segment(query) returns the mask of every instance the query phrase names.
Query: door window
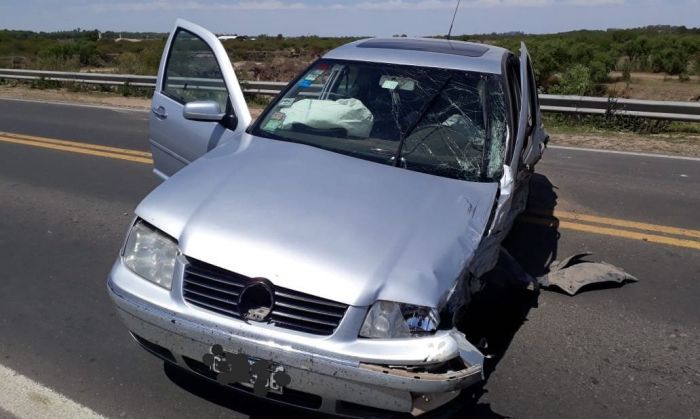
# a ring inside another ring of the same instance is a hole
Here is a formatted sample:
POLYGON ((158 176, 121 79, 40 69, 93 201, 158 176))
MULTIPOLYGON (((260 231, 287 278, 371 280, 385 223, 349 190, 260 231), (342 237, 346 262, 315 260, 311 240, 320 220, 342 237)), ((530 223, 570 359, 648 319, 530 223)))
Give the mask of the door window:
POLYGON ((164 94, 180 103, 184 104, 194 101, 214 101, 218 103, 222 111, 227 110, 228 94, 223 76, 214 53, 202 39, 187 31, 179 29, 173 40, 167 64, 162 90, 164 94))
MULTIPOLYGON (((508 61, 507 67, 509 88, 510 93, 511 111, 513 122, 513 139, 517 138, 517 134, 521 105, 521 87, 519 69, 519 60, 512 56, 508 61)), ((511 161, 514 144, 511 144, 507 152, 507 160, 511 161)))
POLYGON ((528 78, 530 86, 530 122, 531 128, 539 124, 540 121, 537 120, 537 111, 539 107, 538 93, 532 63, 528 57, 528 78))
POLYGON ((526 130, 522 152, 522 159, 529 153, 532 142, 532 135, 536 122, 536 113, 538 101, 538 93, 535 85, 535 81, 531 63, 528 56, 527 65, 527 81, 529 85, 529 97, 525 99, 529 101, 526 130))

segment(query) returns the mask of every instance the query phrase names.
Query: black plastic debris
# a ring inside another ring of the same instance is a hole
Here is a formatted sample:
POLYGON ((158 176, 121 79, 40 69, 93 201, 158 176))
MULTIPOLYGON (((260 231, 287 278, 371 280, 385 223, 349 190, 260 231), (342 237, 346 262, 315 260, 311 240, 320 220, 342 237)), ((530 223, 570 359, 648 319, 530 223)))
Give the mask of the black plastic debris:
POLYGON ((505 285, 509 285, 521 289, 535 290, 537 288, 538 280, 528 273, 522 266, 505 248, 501 247, 498 262, 492 273, 492 275, 505 285))

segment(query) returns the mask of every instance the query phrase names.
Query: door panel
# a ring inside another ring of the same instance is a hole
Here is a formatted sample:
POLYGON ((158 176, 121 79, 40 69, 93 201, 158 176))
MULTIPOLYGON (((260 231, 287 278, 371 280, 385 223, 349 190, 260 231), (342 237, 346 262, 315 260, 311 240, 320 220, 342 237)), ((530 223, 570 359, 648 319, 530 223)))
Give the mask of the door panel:
POLYGON ((165 179, 222 142, 235 136, 247 128, 251 120, 250 114, 232 65, 224 48, 214 34, 199 26, 183 20, 178 20, 167 42, 160 66, 156 87, 153 98, 149 129, 150 140, 156 174, 165 179), (220 122, 187 120, 183 115, 185 104, 198 101, 214 101, 226 115, 220 122))
POLYGON ((529 129, 531 133, 527 146, 523 152, 522 162, 527 168, 531 168, 538 162, 541 157, 549 137, 544 128, 542 121, 534 70, 530 56, 528 55, 528 64, 527 68, 528 74, 528 79, 530 86, 530 102, 531 126, 529 129))
POLYGON ((528 51, 524 43, 521 42, 520 67, 520 88, 521 86, 520 97, 521 103, 514 151, 512 157, 511 165, 514 169, 519 170, 520 166, 522 151, 528 146, 529 132, 529 128, 531 125, 530 99, 530 84, 528 76, 529 56, 528 51))

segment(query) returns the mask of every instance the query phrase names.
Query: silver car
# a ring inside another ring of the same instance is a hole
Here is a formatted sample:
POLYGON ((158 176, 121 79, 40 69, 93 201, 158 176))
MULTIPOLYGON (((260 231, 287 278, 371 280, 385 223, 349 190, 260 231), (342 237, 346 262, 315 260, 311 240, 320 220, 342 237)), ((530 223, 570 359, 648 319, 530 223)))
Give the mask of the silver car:
POLYGON ((401 38, 359 40, 330 51, 289 84, 256 121, 252 120, 232 63, 217 37, 200 26, 178 19, 166 45, 152 102, 150 137, 156 174, 166 180, 140 203, 124 245, 109 276, 108 289, 121 317, 136 341, 162 359, 220 383, 270 399, 318 411, 357 416, 379 411, 422 413, 437 409, 456 398, 462 390, 483 379, 483 354, 455 325, 457 316, 483 284, 480 278, 495 266, 502 241, 526 203, 530 176, 546 145, 530 58, 523 44, 519 56, 499 47, 445 40, 401 38))

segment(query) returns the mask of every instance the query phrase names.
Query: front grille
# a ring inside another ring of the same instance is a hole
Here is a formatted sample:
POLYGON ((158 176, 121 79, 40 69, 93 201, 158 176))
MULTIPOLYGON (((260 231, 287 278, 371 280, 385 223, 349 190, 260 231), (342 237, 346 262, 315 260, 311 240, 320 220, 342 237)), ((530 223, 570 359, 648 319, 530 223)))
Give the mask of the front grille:
MULTIPOLYGON (((241 318, 238 308, 238 296, 245 286, 252 282, 251 278, 193 259, 188 259, 188 264, 185 268, 183 287, 183 296, 188 303, 213 312, 235 318, 241 318)), ((274 286, 275 302, 268 322, 278 327, 296 330, 317 335, 329 335, 333 333, 347 310, 347 305, 307 294, 274 286)))

